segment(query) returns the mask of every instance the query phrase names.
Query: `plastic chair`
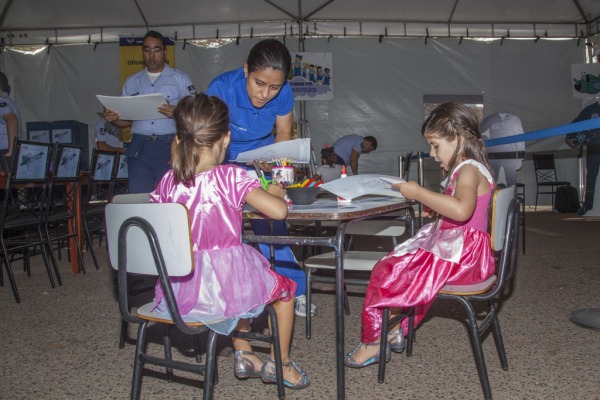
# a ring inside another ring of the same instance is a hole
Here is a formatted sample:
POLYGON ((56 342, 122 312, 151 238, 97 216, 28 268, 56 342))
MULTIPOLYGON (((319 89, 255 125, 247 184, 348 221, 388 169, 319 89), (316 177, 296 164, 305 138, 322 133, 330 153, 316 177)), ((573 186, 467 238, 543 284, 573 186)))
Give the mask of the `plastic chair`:
MULTIPOLYGON (((511 280, 514 275, 517 264, 518 252, 519 218, 519 200, 515 197, 515 185, 507 188, 494 190, 492 209, 491 244, 496 256, 496 274, 481 283, 466 285, 445 285, 435 299, 451 300, 463 305, 468 317, 469 331, 477 368, 485 399, 491 399, 491 391, 482 346, 482 337, 491 326, 497 350, 503 370, 507 370, 508 366, 498 318, 497 309, 498 296, 502 295, 505 284, 511 280), (487 305, 486 309, 482 306, 475 309, 475 303, 483 303, 487 305)), ((392 325, 399 320, 388 321, 389 309, 384 309, 382 328, 382 334, 387 333, 388 326, 392 325)), ((409 329, 407 341, 407 349, 411 348, 414 335, 411 320, 409 320, 409 329)), ((385 366, 385 357, 380 363, 379 383, 384 382, 385 366)), ((381 340, 381 354, 385 354, 387 340, 381 340)))
MULTIPOLYGON (((55 280, 50 267, 49 256, 49 249, 42 229, 48 177, 48 167, 52 151, 51 144, 27 141, 16 140, 14 145, 12 161, 4 190, 0 207, 0 250, 7 274, 16 302, 21 302, 14 276, 9 255, 18 252, 23 253, 24 268, 30 277, 29 252, 40 246, 45 266, 52 288, 55 288, 55 280)), ((62 285, 59 271, 54 264, 54 271, 58 284, 62 285)), ((0 284, 3 285, 3 273, 0 265, 0 284)))
MULTIPOLYGON (((172 370, 177 369, 204 375, 204 400, 212 399, 213 387, 216 382, 216 350, 217 334, 200 323, 191 321, 180 314, 170 282, 169 277, 184 276, 189 275, 193 269, 192 237, 190 231, 188 210, 183 204, 174 203, 123 204, 115 203, 106 206, 106 221, 109 255, 113 268, 118 270, 118 284, 119 306, 123 318, 129 323, 138 323, 138 327, 131 394, 131 399, 140 399, 140 394, 144 364, 151 364, 165 367, 167 378, 172 380, 172 370), (153 275, 158 277, 168 305, 170 317, 154 311, 154 302, 147 303, 132 313, 129 304, 129 280, 132 274, 153 275), (172 360, 169 328, 174 325, 181 333, 191 336, 196 344, 200 334, 208 333, 205 364, 183 362, 172 360), (149 354, 146 350, 146 331, 150 322, 163 325, 164 349, 164 358, 149 354)), ((276 313, 271 304, 266 307, 271 319, 272 335, 253 333, 232 332, 232 336, 274 344, 278 395, 282 400, 285 396, 276 313)))
POLYGON ((554 156, 553 154, 533 154, 534 167, 536 175, 536 181, 537 187, 536 196, 535 211, 537 208, 539 194, 548 194, 552 195, 552 205, 554 209, 554 204, 556 188, 570 185, 570 182, 564 181, 558 181, 555 167, 554 156))

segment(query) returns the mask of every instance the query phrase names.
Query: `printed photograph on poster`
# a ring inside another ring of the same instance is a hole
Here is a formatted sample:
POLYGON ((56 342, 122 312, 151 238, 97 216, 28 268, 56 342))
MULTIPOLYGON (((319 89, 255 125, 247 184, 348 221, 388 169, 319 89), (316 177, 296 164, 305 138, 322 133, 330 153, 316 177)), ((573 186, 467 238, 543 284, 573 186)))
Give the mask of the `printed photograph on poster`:
POLYGON ((39 131, 30 131, 29 134, 29 140, 39 142, 50 143, 50 131, 48 130, 43 130, 39 131))
POLYGON ((52 143, 65 143, 69 144, 72 143, 72 134, 71 129, 53 129, 52 132, 52 143))
POLYGON ((572 65, 572 77, 573 98, 595 98, 600 97, 600 63, 595 63, 593 64, 576 64, 572 65))
POLYGON ((333 100, 333 74, 332 53, 328 52, 324 53, 310 52, 292 52, 292 68, 290 72, 289 81, 291 87, 293 91, 295 100, 333 100))

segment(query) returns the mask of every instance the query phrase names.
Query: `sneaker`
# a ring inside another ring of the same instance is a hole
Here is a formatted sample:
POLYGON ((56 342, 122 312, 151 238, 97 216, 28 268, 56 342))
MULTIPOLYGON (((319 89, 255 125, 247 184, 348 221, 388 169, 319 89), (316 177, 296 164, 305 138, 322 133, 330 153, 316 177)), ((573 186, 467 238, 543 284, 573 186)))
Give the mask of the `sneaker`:
MULTIPOLYGON (((301 317, 306 317, 306 295, 300 295, 302 296, 297 296, 295 299, 295 314, 301 317)), ((316 305, 312 304, 311 305, 311 316, 315 316, 317 311, 316 305)))

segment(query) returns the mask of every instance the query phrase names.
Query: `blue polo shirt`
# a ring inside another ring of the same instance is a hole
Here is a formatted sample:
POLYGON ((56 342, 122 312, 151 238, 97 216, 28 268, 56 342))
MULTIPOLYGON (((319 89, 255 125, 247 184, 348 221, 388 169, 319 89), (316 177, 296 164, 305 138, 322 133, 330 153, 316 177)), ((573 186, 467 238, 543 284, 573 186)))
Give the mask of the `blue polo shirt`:
POLYGON ((335 154, 342 158, 347 166, 349 166, 351 158, 352 150, 356 150, 360 154, 362 154, 363 137, 359 135, 354 134, 350 134, 342 137, 337 140, 333 145, 334 150, 335 154))
POLYGON ((229 113, 231 136, 231 141, 225 156, 225 161, 234 160, 239 153, 259 148, 274 143, 274 137, 272 133, 277 116, 283 116, 288 114, 293 110, 294 101, 292 89, 286 80, 277 96, 259 109, 253 106, 248 96, 243 68, 218 75, 210 84, 206 91, 206 95, 218 97, 226 103, 229 109, 229 113))
MULTIPOLYGON (((124 84, 122 96, 131 96, 158 93, 162 94, 170 105, 177 105, 180 99, 187 96, 196 94, 196 91, 189 77, 184 73, 165 64, 164 69, 154 82, 151 81, 145 68, 141 71, 129 77, 124 84)), ((134 121, 133 120, 131 130, 133 134, 150 135, 154 134, 161 135, 174 134, 176 131, 175 120, 171 118, 160 118, 157 119, 134 121)))
POLYGON ((0 93, 0 149, 4 150, 8 148, 8 136, 6 124, 4 120, 3 116, 10 113, 14 113, 17 117, 18 121, 18 130, 17 137, 20 137, 21 123, 21 118, 19 113, 14 103, 10 97, 5 93, 0 93))

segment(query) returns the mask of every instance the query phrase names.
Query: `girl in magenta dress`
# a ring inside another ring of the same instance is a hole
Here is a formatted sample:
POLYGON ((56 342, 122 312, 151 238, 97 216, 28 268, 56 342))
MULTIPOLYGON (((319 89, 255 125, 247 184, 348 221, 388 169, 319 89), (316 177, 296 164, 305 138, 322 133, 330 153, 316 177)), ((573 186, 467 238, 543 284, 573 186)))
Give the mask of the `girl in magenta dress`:
MULTIPOLYGON (((347 355, 345 362, 348 367, 359 368, 379 362, 379 346, 382 318, 382 308, 390 307, 392 314, 397 314, 405 307, 415 307, 415 326, 419 325, 438 293, 445 284, 468 284, 482 282, 495 273, 495 263, 487 230, 489 205, 494 184, 489 168, 485 148, 480 136, 477 117, 466 107, 457 103, 444 103, 433 111, 423 125, 422 132, 430 146, 430 154, 449 175, 443 194, 434 192, 420 186, 414 182, 401 183, 394 186, 408 199, 415 199, 423 204, 438 220, 422 227, 414 236, 398 246, 375 265, 368 285, 362 315, 362 330, 361 343, 347 355)), ((407 331, 408 318, 404 318, 399 325, 390 328, 387 338, 390 345, 386 349, 398 352, 404 351, 407 331)), ((392 356, 389 351, 385 356, 387 361, 392 356)))
MULTIPOLYGON (((172 170, 168 171, 151 194, 151 202, 179 202, 189 209, 194 255, 194 271, 188 276, 170 278, 180 313, 190 319, 201 322, 219 333, 228 334, 234 330, 249 331, 248 319, 259 315, 264 309, 265 304, 273 303, 277 314, 285 383, 288 388, 301 389, 309 385, 307 375, 290 359, 289 352, 294 316, 294 298, 296 283, 274 272, 269 263, 260 252, 242 242, 242 206, 247 203, 271 219, 284 219, 287 215, 287 206, 284 200, 285 192, 279 185, 270 185, 267 191, 263 190, 258 179, 249 175, 245 169, 232 165, 221 165, 230 139, 227 105, 217 98, 199 94, 181 99, 174 113, 177 129, 176 137, 172 152, 172 170)), ((240 379, 260 377, 266 382, 275 382, 273 355, 266 363, 255 354, 247 340, 233 338, 235 361, 234 374, 240 379)), ((163 313, 169 313, 160 283, 157 283, 155 293, 156 308, 163 313)))

